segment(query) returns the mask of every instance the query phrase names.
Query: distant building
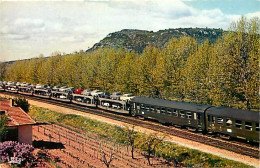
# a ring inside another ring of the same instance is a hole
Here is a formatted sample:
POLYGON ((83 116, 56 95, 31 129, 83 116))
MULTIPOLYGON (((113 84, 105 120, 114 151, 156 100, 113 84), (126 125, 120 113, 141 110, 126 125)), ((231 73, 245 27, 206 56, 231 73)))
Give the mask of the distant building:
POLYGON ((26 113, 19 107, 14 106, 14 102, 11 98, 11 100, 0 100, 0 114, 2 115, 6 115, 8 119, 8 131, 7 136, 5 140, 8 140, 17 141, 21 143, 32 144, 32 125, 36 124, 36 122, 26 113))

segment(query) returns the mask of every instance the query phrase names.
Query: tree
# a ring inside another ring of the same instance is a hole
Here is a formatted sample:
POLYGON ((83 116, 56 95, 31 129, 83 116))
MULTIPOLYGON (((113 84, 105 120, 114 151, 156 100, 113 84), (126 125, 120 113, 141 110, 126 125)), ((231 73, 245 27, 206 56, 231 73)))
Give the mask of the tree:
POLYGON ((146 157, 149 165, 151 165, 150 159, 152 154, 155 154, 155 150, 157 146, 161 144, 165 137, 166 136, 160 136, 157 134, 151 134, 149 135, 144 138, 143 137, 142 147, 146 152, 146 157))
POLYGON ((258 109, 259 105, 259 84, 258 79, 259 69, 258 71, 259 59, 260 44, 259 37, 259 18, 256 18, 249 21, 244 17, 241 17, 238 22, 233 22, 231 26, 230 31, 224 35, 222 40, 220 40, 217 44, 220 50, 216 52, 217 60, 221 60, 215 65, 217 71, 216 74, 217 79, 216 83, 218 88, 220 92, 226 94, 220 98, 226 101, 222 101, 221 105, 232 106, 237 108, 250 109, 258 109))
POLYGON ((110 148, 110 152, 111 153, 107 154, 106 153, 103 149, 101 150, 102 156, 103 157, 99 160, 102 162, 106 165, 107 168, 109 168, 112 161, 113 160, 114 152, 112 149, 113 148, 110 148))
POLYGON ((173 97, 178 98, 182 100, 186 96, 185 93, 185 89, 184 87, 186 74, 183 73, 186 63, 187 65, 187 61, 197 50, 197 44, 195 39, 190 37, 181 37, 180 39, 176 39, 176 38, 171 39, 165 48, 162 52, 163 57, 164 61, 164 65, 162 68, 164 72, 163 74, 165 79, 165 88, 166 92, 165 97, 168 98, 172 98, 173 97))
POLYGON ((210 94, 211 89, 210 85, 211 81, 209 74, 208 74, 211 68, 210 65, 210 61, 212 57, 212 47, 209 43, 209 41, 205 41, 198 49, 197 52, 189 57, 182 72, 183 74, 183 81, 182 86, 184 86, 184 95, 188 98, 192 100, 197 103, 201 103, 208 104, 212 103, 212 102, 209 96, 210 94))
POLYGON ((130 144, 131 150, 131 156, 133 160, 134 158, 134 152, 135 144, 135 140, 137 136, 137 133, 135 131, 135 126, 133 125, 130 127, 127 126, 126 129, 126 135, 129 146, 130 144))

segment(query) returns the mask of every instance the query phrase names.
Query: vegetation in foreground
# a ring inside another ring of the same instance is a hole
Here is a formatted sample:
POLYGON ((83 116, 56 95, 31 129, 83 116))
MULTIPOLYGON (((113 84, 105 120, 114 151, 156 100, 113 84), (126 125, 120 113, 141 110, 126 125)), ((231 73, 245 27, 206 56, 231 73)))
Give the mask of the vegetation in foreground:
POLYGON ((259 64, 260 41, 259 34, 259 18, 255 18, 250 21, 243 17, 237 22, 231 25, 230 31, 225 32, 222 37, 218 39, 216 43, 209 43, 207 40, 200 44, 192 37, 172 38, 163 48, 147 46, 141 54, 122 49, 102 49, 91 52, 80 52, 62 56, 60 53, 54 53, 52 57, 47 58, 41 57, 28 60, 17 61, 12 64, 0 64, 0 80, 7 80, 25 82, 37 84, 38 83, 50 85, 70 86, 82 88, 87 88, 98 89, 110 92, 116 91, 127 92, 131 92, 138 95, 171 99, 206 104, 227 106, 237 108, 246 109, 259 110, 259 64))
POLYGON ((15 164, 22 166, 27 166, 25 167, 29 166, 25 164, 32 164, 32 163, 35 159, 32 153, 32 152, 34 149, 34 147, 32 145, 21 143, 14 141, 6 141, 1 143, 0 144, 0 151, 1 161, 4 162, 8 162, 11 157, 15 157, 15 164))
MULTIPOLYGON (((29 113, 34 119, 42 121, 51 122, 61 125, 67 125, 83 130, 81 131, 91 132, 98 135, 106 140, 121 144, 122 145, 131 145, 129 142, 128 133, 129 129, 124 128, 116 126, 112 126, 109 124, 86 118, 81 116, 68 114, 64 114, 51 111, 50 110, 34 106, 30 106, 29 113)), ((150 152, 155 155, 166 159, 171 162, 184 167, 250 167, 250 166, 234 161, 229 160, 195 150, 190 149, 179 146, 169 142, 164 141, 150 146, 151 151, 150 152)), ((138 150, 147 152, 148 150, 147 139, 149 139, 149 136, 143 133, 135 132, 134 145, 135 149, 138 150)))

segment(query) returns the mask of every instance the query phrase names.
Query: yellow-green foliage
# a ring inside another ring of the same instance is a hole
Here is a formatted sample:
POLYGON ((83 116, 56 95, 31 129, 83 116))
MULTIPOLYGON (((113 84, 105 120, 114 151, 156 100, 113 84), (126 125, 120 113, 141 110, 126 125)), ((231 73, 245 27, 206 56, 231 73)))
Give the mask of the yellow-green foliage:
MULTIPOLYGON (((125 145, 129 145, 127 137, 127 129, 105 123, 87 118, 77 115, 57 113, 46 109, 34 106, 30 106, 29 115, 37 120, 49 122, 53 122, 57 124, 68 125, 82 130, 87 132, 91 132, 98 135, 106 140, 111 141, 125 145)), ((188 149, 169 142, 164 141, 158 144, 152 152, 154 154, 162 157, 172 162, 176 162, 186 167, 250 167, 238 162, 232 161, 208 154, 195 150, 188 149)), ((143 140, 148 140, 152 137, 137 131, 135 141, 135 149, 142 151, 147 151, 147 143, 143 140)))
POLYGON ((259 35, 259 18, 248 20, 243 17, 236 23, 233 23, 229 31, 220 39, 216 43, 211 44, 207 41, 199 45, 194 38, 187 37, 183 37, 179 39, 173 39, 163 48, 158 48, 149 46, 145 48, 142 54, 139 54, 122 49, 117 50, 105 48, 88 53, 84 52, 75 53, 63 56, 59 53, 53 53, 50 58, 45 58, 41 56, 30 60, 18 61, 8 66, 4 71, 0 71, 0 75, 6 80, 53 85, 64 85, 85 88, 99 89, 110 92, 115 91, 128 92, 132 92, 139 95, 171 99, 207 104, 229 106, 237 108, 258 110, 259 105, 259 81, 258 83, 259 67, 260 44, 259 35))

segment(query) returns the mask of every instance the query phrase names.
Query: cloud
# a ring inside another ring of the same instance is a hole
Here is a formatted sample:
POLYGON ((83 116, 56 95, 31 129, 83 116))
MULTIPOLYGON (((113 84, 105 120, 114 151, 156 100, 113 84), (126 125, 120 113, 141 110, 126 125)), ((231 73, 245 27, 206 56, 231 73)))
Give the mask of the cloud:
POLYGON ((14 26, 21 27, 26 27, 24 28, 33 27, 37 28, 41 27, 40 28, 44 26, 45 25, 43 21, 44 20, 39 19, 23 18, 18 18, 18 19, 14 21, 14 26))
MULTIPOLYGON (((244 15, 248 18, 259 17, 260 19, 260 11, 252 13, 245 14, 247 15, 244 15)), ((259 1, 260 1, 260 0, 259 0, 259 1)))
POLYGON ((0 30, 1 33, 8 34, 31 34, 43 32, 45 29, 45 25, 43 21, 43 20, 38 19, 24 18, 19 18, 11 22, 8 20, 6 20, 3 26, 0 30))
POLYGON ((5 39, 12 40, 26 40, 30 39, 30 36, 28 35, 14 34, 8 34, 2 37, 5 39))

